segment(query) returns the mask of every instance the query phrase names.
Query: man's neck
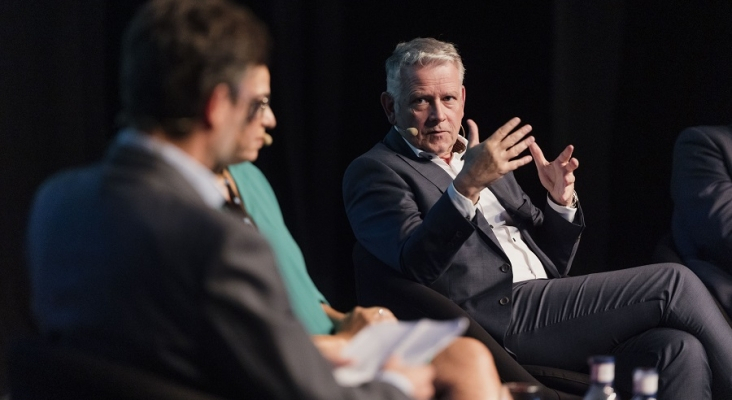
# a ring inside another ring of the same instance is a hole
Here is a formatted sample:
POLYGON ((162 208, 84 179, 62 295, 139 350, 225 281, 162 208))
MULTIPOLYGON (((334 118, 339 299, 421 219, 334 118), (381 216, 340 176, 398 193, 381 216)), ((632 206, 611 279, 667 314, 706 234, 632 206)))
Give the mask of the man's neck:
POLYGON ((207 144, 205 141, 205 136, 199 132, 194 131, 182 138, 173 138, 171 137, 163 131, 158 129, 150 132, 150 136, 155 140, 161 141, 175 146, 195 160, 207 168, 213 171, 216 169, 221 167, 216 164, 207 153, 207 144))

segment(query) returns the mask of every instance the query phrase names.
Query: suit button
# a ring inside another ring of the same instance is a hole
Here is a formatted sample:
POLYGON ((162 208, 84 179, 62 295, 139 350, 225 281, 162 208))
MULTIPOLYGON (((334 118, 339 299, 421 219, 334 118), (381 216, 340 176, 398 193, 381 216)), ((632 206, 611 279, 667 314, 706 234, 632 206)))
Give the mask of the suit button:
POLYGON ((500 299, 499 302, 500 305, 504 305, 508 304, 510 300, 509 299, 508 297, 504 297, 500 299))
POLYGON ((510 269, 510 265, 508 264, 504 264, 500 266, 499 270, 504 273, 508 272, 510 269))
POLYGON ((455 237, 459 238, 462 237, 462 232, 458 231, 457 233, 456 231, 455 237))

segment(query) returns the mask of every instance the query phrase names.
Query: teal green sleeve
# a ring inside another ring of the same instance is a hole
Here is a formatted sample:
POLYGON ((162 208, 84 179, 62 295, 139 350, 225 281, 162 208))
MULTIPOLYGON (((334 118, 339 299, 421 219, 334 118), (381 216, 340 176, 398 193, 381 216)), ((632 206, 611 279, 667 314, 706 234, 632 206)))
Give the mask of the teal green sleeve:
POLYGON ((254 221, 261 234, 268 240, 273 250, 278 267, 289 295, 291 304, 295 313, 301 322, 311 334, 327 334, 332 332, 333 324, 322 308, 321 303, 328 303, 308 274, 301 250, 285 225, 277 199, 271 186, 261 171, 250 162, 230 166, 229 170, 236 184, 248 212, 254 221))

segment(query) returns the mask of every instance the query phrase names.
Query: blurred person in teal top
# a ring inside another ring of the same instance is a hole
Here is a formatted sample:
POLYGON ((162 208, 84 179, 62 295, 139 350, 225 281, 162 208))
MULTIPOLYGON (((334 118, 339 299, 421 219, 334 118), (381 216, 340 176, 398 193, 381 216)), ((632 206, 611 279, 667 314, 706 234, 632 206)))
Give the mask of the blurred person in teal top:
POLYGON ((333 333, 335 325, 325 312, 324 307, 331 308, 308 274, 302 252, 292 236, 286 226, 276 197, 269 183, 259 168, 250 162, 245 162, 230 166, 228 170, 237 188, 245 188, 239 192, 248 212, 254 220, 259 231, 269 242, 274 252, 279 271, 283 278, 294 311, 309 333, 316 335, 324 335, 333 333))

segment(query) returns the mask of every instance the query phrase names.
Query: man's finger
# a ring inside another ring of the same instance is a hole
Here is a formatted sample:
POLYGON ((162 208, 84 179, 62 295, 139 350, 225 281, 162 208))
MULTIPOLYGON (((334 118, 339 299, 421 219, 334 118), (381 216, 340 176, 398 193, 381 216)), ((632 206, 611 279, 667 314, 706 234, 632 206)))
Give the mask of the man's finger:
POLYGON ((479 144, 479 133, 477 124, 471 119, 467 119, 466 122, 468 126, 467 133, 468 144, 468 148, 471 148, 479 144))
POLYGON ((508 165, 510 171, 513 171, 531 162, 532 160, 532 156, 528 155, 525 156, 519 159, 509 161, 508 165))
POLYGON ((537 166, 541 167, 547 164, 548 164, 548 162, 545 157, 544 158, 543 152, 536 142, 529 144, 529 149, 537 165, 537 166))
POLYGON ((514 117, 505 124, 499 128, 495 132, 491 137, 496 139, 501 142, 509 133, 519 125, 521 121, 519 117, 514 117))
POLYGON ((563 164, 568 162, 571 158, 574 149, 573 145, 568 145, 557 158, 556 160, 563 164))
POLYGON ((535 142, 535 137, 531 136, 526 138, 509 148, 506 152, 509 159, 516 157, 526 150, 531 144, 535 142))
POLYGON ((513 146, 517 143, 521 141, 524 137, 526 135, 533 129, 532 126, 527 124, 506 136, 500 145, 505 146, 505 148, 509 148, 513 146))
POLYGON ((578 167, 579 165, 579 161, 575 158, 571 158, 568 162, 564 164, 563 169, 566 173, 571 173, 575 171, 578 167))

